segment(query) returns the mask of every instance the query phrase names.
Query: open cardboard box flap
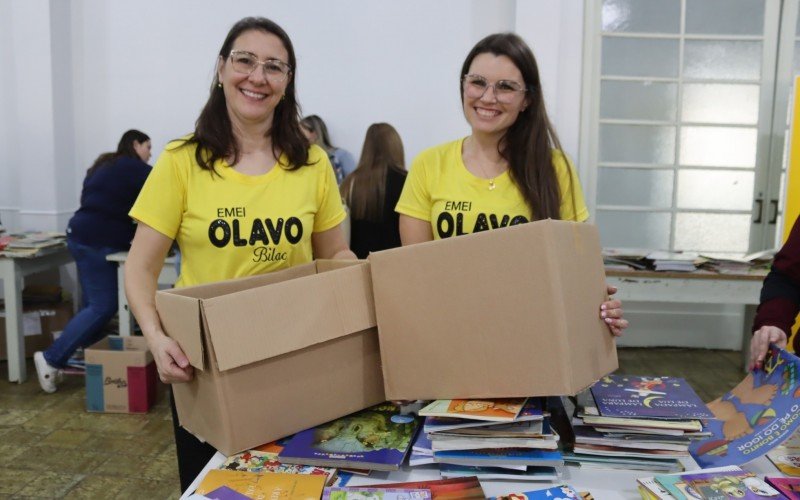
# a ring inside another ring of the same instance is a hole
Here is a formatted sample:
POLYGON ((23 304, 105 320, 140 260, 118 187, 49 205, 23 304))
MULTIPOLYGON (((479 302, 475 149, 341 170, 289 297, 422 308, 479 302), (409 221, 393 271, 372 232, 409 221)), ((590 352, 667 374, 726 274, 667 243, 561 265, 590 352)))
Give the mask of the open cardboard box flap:
POLYGON ((205 368, 202 332, 206 332, 214 350, 217 368, 223 371, 284 354, 376 326, 368 266, 359 261, 318 261, 277 272, 248 278, 161 292, 157 293, 157 308, 169 307, 170 314, 162 315, 166 332, 179 343, 193 366, 201 370, 205 368), (283 281, 280 289, 263 286, 283 281), (316 291, 312 301, 309 296, 311 289, 316 291), (282 335, 273 335, 278 330, 282 335))

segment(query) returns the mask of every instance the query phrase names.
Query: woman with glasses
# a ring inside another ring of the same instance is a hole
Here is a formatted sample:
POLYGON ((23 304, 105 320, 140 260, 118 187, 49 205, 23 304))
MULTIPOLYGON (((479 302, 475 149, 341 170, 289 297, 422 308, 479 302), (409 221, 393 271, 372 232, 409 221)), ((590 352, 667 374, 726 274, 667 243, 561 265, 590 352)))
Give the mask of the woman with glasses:
MULTIPOLYGON (((470 136, 425 150, 413 162, 396 210, 400 213, 399 227, 403 245, 411 244, 550 218, 584 222, 589 216, 578 179, 558 140, 556 133, 547 116, 537 64, 531 50, 519 36, 511 33, 491 34, 479 42, 468 55, 461 69, 460 92, 464 115, 471 128, 470 136)), ((620 300, 609 300, 601 305, 600 313, 612 334, 620 336, 629 323, 623 319, 620 300)), ((617 291, 609 287, 610 295, 617 291)))
MULTIPOLYGON (((310 145, 300 129, 295 87, 296 61, 291 40, 281 27, 266 18, 244 18, 231 28, 218 54, 214 81, 193 133, 166 146, 130 214, 140 222, 126 265, 126 290, 131 307, 152 352, 162 382, 182 383, 191 381, 194 372, 180 346, 164 333, 155 305, 157 278, 171 244, 176 239, 182 252, 181 272, 176 286, 182 287, 265 273, 308 262, 315 258, 356 258, 349 249, 339 224, 346 218, 334 174, 325 152, 317 146, 310 145)), ((186 490, 215 451, 178 426, 174 403, 172 407, 182 490, 186 490)))

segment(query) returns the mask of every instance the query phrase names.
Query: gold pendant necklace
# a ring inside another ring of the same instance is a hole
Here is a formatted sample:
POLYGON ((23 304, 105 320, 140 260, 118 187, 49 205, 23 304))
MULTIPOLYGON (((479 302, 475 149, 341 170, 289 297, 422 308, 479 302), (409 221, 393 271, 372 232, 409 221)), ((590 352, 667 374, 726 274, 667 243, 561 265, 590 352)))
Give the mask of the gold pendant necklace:
POLYGON ((488 188, 490 191, 495 189, 496 187, 495 183, 493 178, 491 179, 489 179, 489 183, 488 188))

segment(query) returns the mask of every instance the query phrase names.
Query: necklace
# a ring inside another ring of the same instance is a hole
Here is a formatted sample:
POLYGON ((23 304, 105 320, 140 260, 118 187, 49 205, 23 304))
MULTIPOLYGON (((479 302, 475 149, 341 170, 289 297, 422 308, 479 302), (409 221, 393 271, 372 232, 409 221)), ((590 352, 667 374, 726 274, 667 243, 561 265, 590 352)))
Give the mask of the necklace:
POLYGON ((495 179, 494 177, 490 178, 489 178, 481 164, 478 161, 478 166, 483 174, 485 178, 488 178, 488 190, 492 191, 496 188, 495 179))

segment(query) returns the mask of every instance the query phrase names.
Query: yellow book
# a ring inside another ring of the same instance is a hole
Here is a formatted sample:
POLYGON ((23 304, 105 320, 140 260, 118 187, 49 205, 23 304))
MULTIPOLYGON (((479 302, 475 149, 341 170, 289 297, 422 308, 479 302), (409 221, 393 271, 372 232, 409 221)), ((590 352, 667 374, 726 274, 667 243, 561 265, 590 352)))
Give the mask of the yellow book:
POLYGON ((279 498, 283 500, 317 500, 321 497, 325 484, 325 475, 311 475, 272 473, 265 474, 241 471, 221 470, 217 469, 209 471, 196 491, 197 494, 206 495, 221 487, 226 487, 255 500, 279 498))

